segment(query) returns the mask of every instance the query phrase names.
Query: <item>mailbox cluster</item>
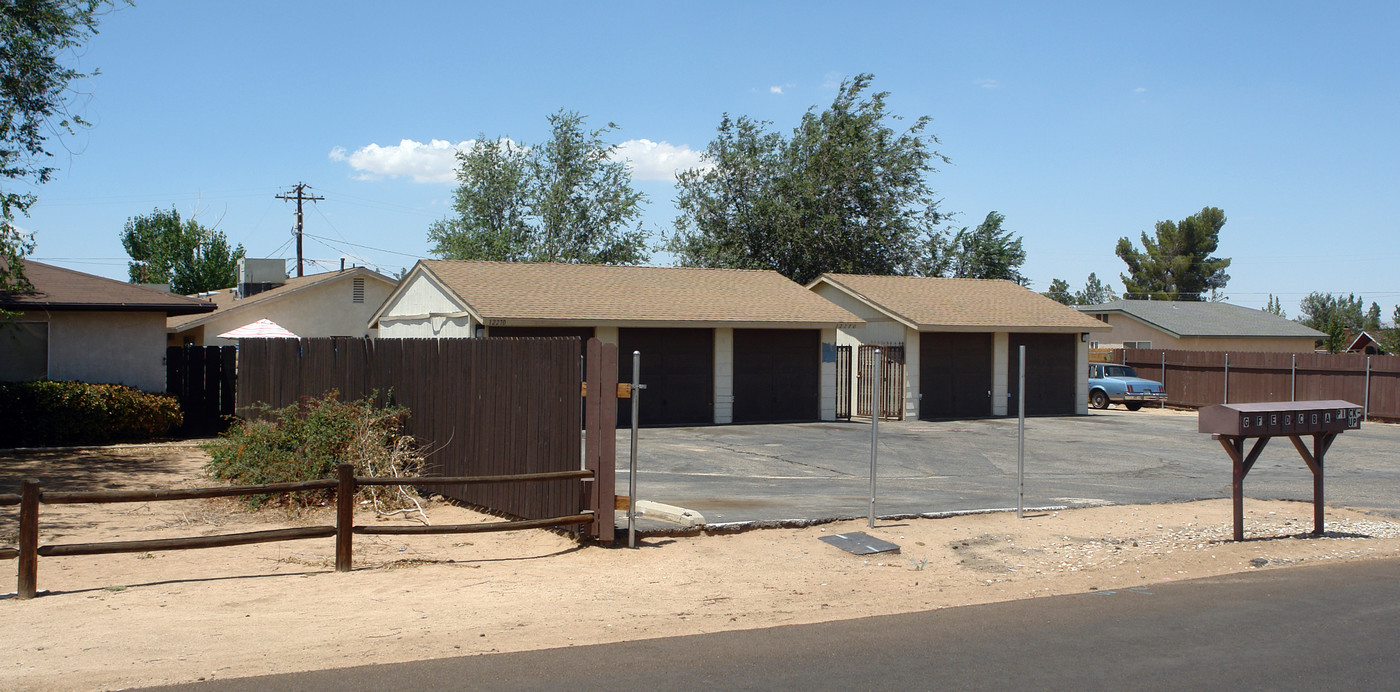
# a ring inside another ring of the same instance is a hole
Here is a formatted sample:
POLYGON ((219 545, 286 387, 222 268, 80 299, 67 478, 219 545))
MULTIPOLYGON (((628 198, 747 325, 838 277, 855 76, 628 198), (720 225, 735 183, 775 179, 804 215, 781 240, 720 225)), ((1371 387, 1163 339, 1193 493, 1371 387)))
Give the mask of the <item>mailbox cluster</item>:
POLYGON ((1281 435, 1297 435, 1327 433, 1337 433, 1360 428, 1363 409, 1349 402, 1335 401, 1315 401, 1241 404, 1222 404, 1201 409, 1198 420, 1199 431, 1235 437, 1257 437, 1281 435))

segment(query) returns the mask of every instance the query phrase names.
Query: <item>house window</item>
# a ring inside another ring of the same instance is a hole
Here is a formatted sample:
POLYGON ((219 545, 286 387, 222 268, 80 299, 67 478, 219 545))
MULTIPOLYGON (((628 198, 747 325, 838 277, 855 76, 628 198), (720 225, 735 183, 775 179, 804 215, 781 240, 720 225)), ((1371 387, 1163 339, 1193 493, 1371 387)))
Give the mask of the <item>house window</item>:
POLYGON ((1151 349, 1151 341, 1125 341, 1123 344, 1123 348, 1128 349, 1151 349))
POLYGON ((9 324, 0 323, 0 381, 28 381, 45 379, 48 375, 47 360, 49 332, 47 322, 14 322, 9 324))
POLYGON ((365 301, 365 280, 362 278, 355 278, 352 282, 352 302, 356 304, 363 304, 365 301))
POLYGON ((1100 348, 1100 342, 1096 341, 1093 341, 1089 342, 1089 348, 1092 349, 1096 349, 1100 348))

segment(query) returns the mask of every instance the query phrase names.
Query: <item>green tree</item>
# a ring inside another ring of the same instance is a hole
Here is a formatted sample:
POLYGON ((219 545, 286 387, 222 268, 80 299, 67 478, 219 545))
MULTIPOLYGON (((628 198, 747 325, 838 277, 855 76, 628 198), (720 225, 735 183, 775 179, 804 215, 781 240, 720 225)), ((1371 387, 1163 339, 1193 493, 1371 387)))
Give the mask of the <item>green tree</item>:
POLYGON ((602 138, 617 127, 613 124, 594 130, 586 129, 584 116, 563 109, 549 117, 552 139, 532 149, 501 139, 491 142, 481 136, 470 150, 459 154, 458 185, 454 199, 455 216, 439 220, 428 229, 433 254, 449 259, 610 264, 640 264, 648 259, 646 236, 639 222, 646 195, 633 189, 627 164, 613 159, 617 148, 602 138))
POLYGON ((1381 329, 1381 308, 1377 303, 1372 302, 1363 320, 1362 329, 1368 331, 1375 332, 1381 329))
POLYGON ((223 232, 203 227, 194 219, 183 220, 174 207, 168 211, 156 208, 151 214, 129 218, 121 234, 121 243, 133 261, 129 263, 129 277, 132 283, 168 283, 174 293, 191 294, 234 286, 237 280, 237 263, 245 254, 241 245, 231 249, 223 232))
POLYGON ((1264 311, 1265 312, 1281 317, 1287 317, 1281 306, 1279 299, 1270 293, 1264 311))
POLYGON ((804 284, 823 272, 922 275, 941 275, 949 269, 949 239, 941 227, 943 219, 927 179, 946 158, 932 148, 939 140, 926 132, 930 119, 925 115, 901 132, 891 128, 886 92, 868 93, 873 76, 864 73, 842 83, 832 104, 822 112, 810 108, 789 137, 767 131, 768 122, 724 116, 705 154, 706 167, 683 172, 678 178, 674 232, 663 245, 682 265, 774 270, 804 284))
POLYGON ((457 173, 459 185, 454 195, 454 209, 457 215, 432 223, 428 233, 432 253, 444 258, 500 261, 526 261, 531 257, 530 236, 531 228, 527 218, 529 209, 529 164, 526 151, 506 138, 488 140, 480 134, 472 147, 457 154, 459 165, 457 173))
POLYGON ((1145 232, 1141 233, 1142 251, 1136 250, 1128 237, 1120 238, 1114 252, 1127 264, 1129 273, 1120 276, 1124 283, 1124 297, 1131 299, 1202 301, 1216 290, 1223 288, 1230 278, 1224 271, 1230 264, 1230 259, 1210 256, 1217 250, 1220 230, 1226 221, 1223 211, 1214 207, 1205 207, 1200 212, 1175 223, 1169 220, 1156 222, 1154 239, 1145 232))
POLYGON ((111 4, 106 0, 11 0, 0 3, 0 177, 7 181, 0 189, 0 292, 31 288, 23 273, 22 258, 33 250, 34 240, 15 225, 19 216, 26 216, 37 199, 34 189, 48 181, 56 169, 50 164, 49 137, 72 132, 89 124, 72 111, 73 83, 97 74, 81 72, 64 63, 66 58, 81 48, 96 33, 101 8, 111 4))
POLYGON ((1075 303, 1079 305, 1097 305, 1114 301, 1118 298, 1110 285, 1103 284, 1092 271, 1087 277, 1085 288, 1074 295, 1075 303))
POLYGON ((1324 332, 1327 336, 1319 341, 1330 352, 1336 353, 1347 346, 1344 337, 1346 330, 1361 330, 1365 322, 1362 309, 1363 300, 1351 293, 1344 297, 1327 293, 1312 292, 1300 302, 1298 321, 1314 329, 1324 332))
POLYGON ((980 225, 971 230, 964 228, 954 236, 952 247, 952 268, 954 276, 959 278, 1004 279, 1023 285, 1028 281, 1019 272, 1019 267, 1024 263, 1026 255, 1020 238, 1013 238, 1010 231, 1002 228, 1005 216, 992 210, 980 225))
POLYGON ((1064 305, 1077 305, 1074 295, 1070 291, 1070 287, 1068 283, 1062 279, 1054 278, 1051 282, 1048 290, 1041 294, 1064 305))

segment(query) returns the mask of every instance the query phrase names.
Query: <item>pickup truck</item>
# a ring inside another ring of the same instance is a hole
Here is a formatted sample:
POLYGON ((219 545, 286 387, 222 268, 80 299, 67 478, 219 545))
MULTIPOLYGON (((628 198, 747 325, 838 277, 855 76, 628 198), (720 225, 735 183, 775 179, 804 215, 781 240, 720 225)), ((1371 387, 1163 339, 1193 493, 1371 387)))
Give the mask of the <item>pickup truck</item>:
POLYGON ((1095 409, 1107 409, 1111 403, 1123 404, 1130 411, 1139 411, 1145 401, 1165 401, 1166 395, 1163 386, 1160 382, 1138 377, 1134 369, 1126 365, 1095 363, 1090 363, 1089 368, 1089 402, 1095 409))

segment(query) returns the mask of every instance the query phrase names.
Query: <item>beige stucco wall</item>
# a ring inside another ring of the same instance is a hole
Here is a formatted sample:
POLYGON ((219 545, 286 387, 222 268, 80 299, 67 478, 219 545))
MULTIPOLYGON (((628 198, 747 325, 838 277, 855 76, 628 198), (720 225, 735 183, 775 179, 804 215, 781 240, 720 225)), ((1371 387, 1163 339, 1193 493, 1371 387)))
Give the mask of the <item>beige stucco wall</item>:
POLYGON ((1092 334, 1090 338, 1097 341, 1100 348, 1122 348, 1124 342, 1150 342, 1151 349, 1206 351, 1299 352, 1313 352, 1316 341, 1310 337, 1242 338, 1213 338, 1195 337, 1177 338, 1161 330, 1125 315, 1109 314, 1106 322, 1113 328, 1111 332, 1092 334))
POLYGON ((48 377, 52 380, 72 380, 95 383, 123 384, 151 392, 163 392, 165 388, 166 315, 162 312, 134 312, 63 311, 48 313, 26 313, 25 321, 47 321, 49 325, 48 350, 48 377))
POLYGON ((733 328, 714 328, 713 362, 713 422, 717 424, 733 423, 734 384, 733 328))
POLYGON ((237 340, 219 339, 218 335, 262 319, 268 319, 302 337, 328 337, 332 336, 377 337, 376 331, 367 327, 369 320, 393 290, 394 285, 374 278, 347 276, 308 287, 285 296, 258 303, 246 310, 235 311, 225 307, 203 323, 202 335, 192 330, 171 335, 171 344, 181 344, 186 337, 192 337, 196 345, 237 345, 237 340), (352 296, 353 278, 365 278, 364 303, 354 303, 352 296))

